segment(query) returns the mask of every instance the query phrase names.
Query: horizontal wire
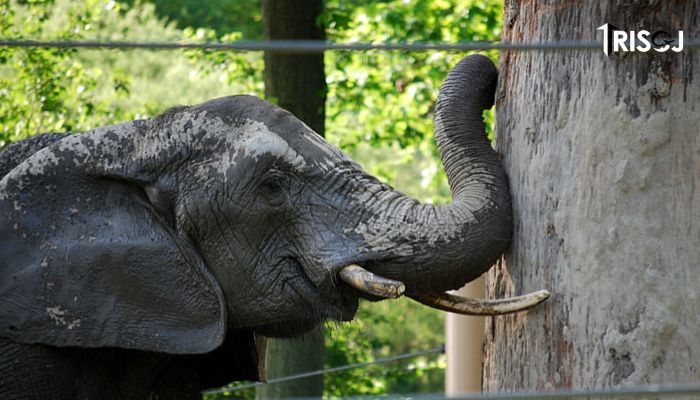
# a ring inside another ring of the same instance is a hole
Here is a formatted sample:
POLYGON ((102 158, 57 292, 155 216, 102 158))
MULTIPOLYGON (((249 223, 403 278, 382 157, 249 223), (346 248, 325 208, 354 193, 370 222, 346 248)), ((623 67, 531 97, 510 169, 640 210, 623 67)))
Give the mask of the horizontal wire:
MULTIPOLYGON (((33 40, 18 40, 0 39, 0 47, 59 48, 121 49, 136 49, 167 50, 190 49, 230 51, 267 51, 289 53, 321 53, 327 51, 404 51, 417 52, 432 51, 513 50, 521 51, 534 50, 587 50, 602 49, 602 42, 594 41, 566 41, 531 43, 493 42, 424 43, 341 43, 313 40, 273 40, 239 41, 224 43, 148 42, 124 41, 101 41, 51 40, 47 41, 33 40)), ((684 48, 695 48, 700 47, 700 40, 689 40, 684 43, 684 48)))
POLYGON ((268 380, 267 382, 259 382, 230 387, 226 387, 209 390, 202 392, 205 394, 218 394, 273 384, 316 376, 375 365, 380 364, 432 354, 439 353, 444 353, 445 349, 444 345, 437 348, 430 349, 416 352, 397 355, 366 362, 352 364, 336 367, 320 370, 311 371, 268 380))
MULTIPOLYGON (((492 400, 535 399, 547 400, 568 399, 572 400, 581 399, 587 399, 591 397, 623 399, 630 398, 644 398, 652 396, 659 398, 674 396, 692 396, 700 399, 700 383, 696 384, 664 385, 654 385, 634 387, 575 390, 540 391, 500 393, 467 393, 455 396, 451 395, 450 398, 465 400, 475 400, 479 399, 492 400)), ((258 382, 229 387, 225 387, 204 391, 203 394, 219 394, 284 382, 333 373, 406 359, 437 353, 444 353, 445 349, 444 345, 441 347, 383 358, 372 361, 353 364, 320 370, 306 372, 268 380, 266 383, 258 382)), ((444 394, 431 395, 427 394, 416 394, 409 397, 419 399, 445 398, 444 394)), ((399 398, 407 398, 404 394, 399 398)), ((390 394, 388 398, 392 398, 390 394)))
POLYGON ((529 44, 525 43, 483 42, 438 43, 333 43, 324 41, 306 40, 278 40, 240 41, 225 43, 194 43, 172 42, 92 41, 49 41, 27 40, 0 40, 0 46, 7 47, 82 48, 150 49, 159 50, 195 49, 210 50, 259 51, 277 51, 293 53, 318 53, 328 51, 368 51, 372 50, 385 51, 432 51, 436 50, 451 51, 506 49, 528 50, 543 49, 593 49, 602 47, 602 42, 577 42, 579 41, 529 44))

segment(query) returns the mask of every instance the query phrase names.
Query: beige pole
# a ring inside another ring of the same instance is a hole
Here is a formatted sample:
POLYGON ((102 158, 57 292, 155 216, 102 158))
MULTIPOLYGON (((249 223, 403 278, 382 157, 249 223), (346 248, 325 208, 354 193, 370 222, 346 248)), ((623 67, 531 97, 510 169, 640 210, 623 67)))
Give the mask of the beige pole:
MULTIPOLYGON (((465 316, 447 312, 446 319, 446 389, 446 397, 455 397, 461 394, 481 392, 482 386, 482 362, 485 322, 484 317, 465 316)), ((456 294, 466 297, 477 298, 484 298, 485 293, 483 276, 458 290, 456 294)))

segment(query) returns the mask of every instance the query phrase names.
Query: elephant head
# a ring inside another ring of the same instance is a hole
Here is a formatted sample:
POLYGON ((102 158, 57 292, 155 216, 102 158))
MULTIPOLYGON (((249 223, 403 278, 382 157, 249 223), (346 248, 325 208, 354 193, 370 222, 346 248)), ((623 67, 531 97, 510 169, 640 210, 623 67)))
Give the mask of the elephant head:
MULTIPOLYGON (((459 62, 442 86, 435 112, 436 137, 453 195, 452 205, 421 204, 374 178, 287 111, 252 96, 222 97, 197 106, 175 108, 155 118, 98 128, 86 133, 41 139, 40 150, 21 156, 23 143, 8 147, 0 161, 5 169, 0 188, 0 336, 19 342, 57 346, 112 347, 181 354, 209 353, 240 332, 270 336, 295 336, 328 319, 351 320, 360 297, 375 299, 405 294, 435 307, 470 311, 468 302, 439 293, 460 287, 485 272, 508 246, 512 229, 511 205, 507 178, 486 136, 481 112, 492 106, 498 73, 489 59, 473 55, 459 62)), ((512 306, 486 303, 482 311, 488 313, 518 310, 534 302, 512 306)))

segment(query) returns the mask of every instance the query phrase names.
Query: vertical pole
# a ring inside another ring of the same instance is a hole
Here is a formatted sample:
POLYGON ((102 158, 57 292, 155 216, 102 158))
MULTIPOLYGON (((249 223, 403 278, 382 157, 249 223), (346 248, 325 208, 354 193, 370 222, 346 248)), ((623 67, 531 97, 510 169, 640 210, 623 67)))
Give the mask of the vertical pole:
MULTIPOLYGON (((447 312, 446 319, 446 354, 447 362, 445 384, 446 397, 455 397, 461 394, 481 392, 482 386, 482 362, 484 335, 484 317, 465 316, 447 312)), ((461 296, 475 298, 483 298, 485 293, 484 282, 484 276, 468 284, 455 293, 461 296)))
MULTIPOLYGON (((326 87, 323 54, 292 54, 281 52, 266 52, 264 57, 265 65, 265 98, 291 112, 319 134, 324 136, 326 87)), ((317 20, 323 9, 323 0, 262 0, 262 10, 264 38, 268 40, 298 39, 325 40, 324 28, 318 25, 317 20)), ((324 335, 320 328, 299 339, 269 339, 266 360, 268 379, 277 378, 308 371, 322 369, 324 364, 324 335)), ((323 376, 317 376, 308 378, 261 387, 256 396, 261 399, 276 398, 311 397, 321 397, 323 392, 323 376)))

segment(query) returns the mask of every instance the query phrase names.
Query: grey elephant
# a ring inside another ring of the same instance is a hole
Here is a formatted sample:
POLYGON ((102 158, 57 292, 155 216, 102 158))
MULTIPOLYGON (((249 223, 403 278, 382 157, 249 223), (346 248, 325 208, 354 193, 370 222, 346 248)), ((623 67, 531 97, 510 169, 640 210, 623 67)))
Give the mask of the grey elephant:
POLYGON ((491 61, 482 56, 469 56, 456 65, 441 88, 435 111, 436 137, 453 194, 453 204, 442 206, 418 203, 364 172, 360 167, 285 110, 252 96, 228 96, 196 106, 175 108, 155 118, 123 123, 73 135, 45 134, 11 145, 0 156, 0 399, 159 398, 200 398, 200 390, 242 379, 261 379, 264 337, 289 337, 305 333, 325 320, 351 321, 360 298, 375 300, 406 295, 431 306, 464 313, 506 313, 530 307, 547 297, 544 292, 507 300, 477 302, 444 293, 480 276, 508 247, 512 229, 511 204, 507 179, 485 134, 482 111, 492 106, 498 74, 491 61))

